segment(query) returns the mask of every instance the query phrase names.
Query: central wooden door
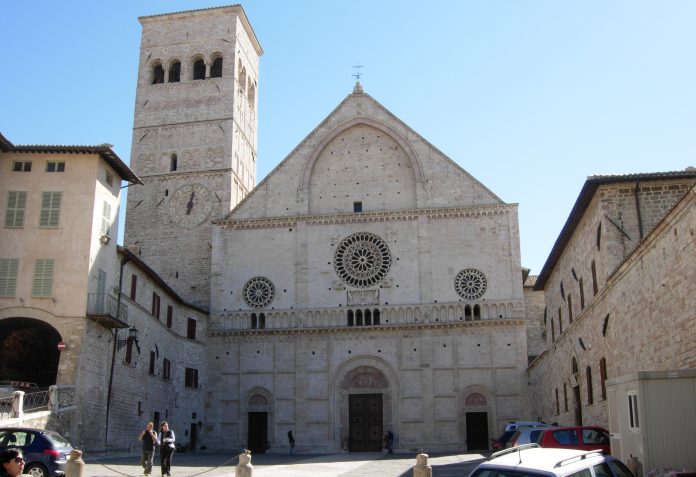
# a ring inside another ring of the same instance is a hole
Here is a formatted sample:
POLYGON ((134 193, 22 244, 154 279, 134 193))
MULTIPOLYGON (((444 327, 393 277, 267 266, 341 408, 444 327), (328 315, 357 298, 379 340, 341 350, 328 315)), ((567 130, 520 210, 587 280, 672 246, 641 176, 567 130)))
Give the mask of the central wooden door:
POLYGON ((350 437, 349 448, 350 452, 381 452, 382 448, 383 427, 382 400, 382 394, 353 394, 349 396, 349 421, 350 425, 349 432, 350 437))

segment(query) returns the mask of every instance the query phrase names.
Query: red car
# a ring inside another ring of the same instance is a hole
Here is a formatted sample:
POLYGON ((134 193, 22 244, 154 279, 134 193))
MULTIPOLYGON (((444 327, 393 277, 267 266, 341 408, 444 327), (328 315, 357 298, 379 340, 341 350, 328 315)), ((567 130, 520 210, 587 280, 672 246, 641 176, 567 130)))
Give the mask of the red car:
POLYGON ((605 454, 610 454, 610 437, 608 431, 603 428, 595 426, 576 426, 574 427, 558 427, 540 430, 542 431, 536 442, 542 447, 559 448, 586 450, 601 450, 605 454))

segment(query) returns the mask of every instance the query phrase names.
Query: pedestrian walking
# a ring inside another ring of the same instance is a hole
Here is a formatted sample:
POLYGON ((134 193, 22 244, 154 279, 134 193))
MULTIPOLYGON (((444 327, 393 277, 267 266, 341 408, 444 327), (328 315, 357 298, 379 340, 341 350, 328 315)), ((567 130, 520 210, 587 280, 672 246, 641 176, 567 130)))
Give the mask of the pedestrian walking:
POLYGON ((171 476, 171 463, 173 454, 175 450, 175 435, 174 431, 170 429, 167 422, 163 422, 160 427, 159 439, 160 447, 161 473, 162 476, 171 476))
POLYGON ((151 472, 153 464, 155 450, 157 445, 159 445, 159 440, 157 434, 154 430, 154 426, 153 422, 147 422, 146 429, 141 432, 138 438, 141 442, 141 459, 140 464, 144 470, 144 475, 148 476, 151 472))
POLYGON ((292 433, 292 430, 289 430, 287 436, 288 434, 289 447, 290 445, 289 451, 289 455, 294 455, 295 451, 295 440, 292 433))

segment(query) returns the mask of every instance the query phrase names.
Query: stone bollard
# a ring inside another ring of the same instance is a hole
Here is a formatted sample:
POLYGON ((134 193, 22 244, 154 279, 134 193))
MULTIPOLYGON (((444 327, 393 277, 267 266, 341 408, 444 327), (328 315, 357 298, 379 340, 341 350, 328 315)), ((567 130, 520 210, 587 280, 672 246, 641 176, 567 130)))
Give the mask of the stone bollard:
POLYGON ((239 463, 236 467, 235 472, 235 477, 253 477, 253 467, 251 463, 251 452, 245 449, 244 453, 239 455, 239 463))
POLYGON ((74 449, 71 452, 68 460, 67 460, 65 477, 82 477, 84 472, 84 468, 85 464, 82 458, 82 451, 74 449))
POLYGON ((413 477, 432 477, 432 469, 428 462, 428 455, 423 453, 418 453, 416 460, 416 465, 413 470, 413 477))

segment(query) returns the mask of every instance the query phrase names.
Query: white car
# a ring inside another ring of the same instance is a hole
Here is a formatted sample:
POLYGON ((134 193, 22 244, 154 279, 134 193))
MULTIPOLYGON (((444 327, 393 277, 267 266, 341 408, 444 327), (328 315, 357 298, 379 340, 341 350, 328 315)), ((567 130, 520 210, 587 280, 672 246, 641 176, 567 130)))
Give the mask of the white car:
POLYGON ((542 448, 535 444, 527 444, 498 452, 492 455, 490 459, 478 465, 468 477, 634 477, 630 470, 619 460, 609 455, 605 455, 597 451, 584 451, 567 449, 547 448, 542 448))

